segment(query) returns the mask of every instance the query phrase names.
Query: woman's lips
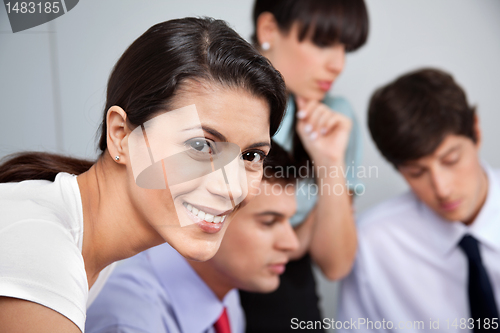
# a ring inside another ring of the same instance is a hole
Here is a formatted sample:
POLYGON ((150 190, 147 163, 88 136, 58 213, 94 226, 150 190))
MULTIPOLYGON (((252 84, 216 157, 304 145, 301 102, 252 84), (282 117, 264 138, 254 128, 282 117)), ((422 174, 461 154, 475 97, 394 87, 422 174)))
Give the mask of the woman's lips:
POLYGON ((280 263, 276 264, 270 264, 269 267, 270 271, 275 274, 280 275, 284 273, 285 272, 286 264, 287 263, 280 263))
POLYGON ((329 91, 333 82, 334 81, 317 81, 318 83, 319 88, 325 92, 329 91))
MULTIPOLYGON (((200 216, 200 211, 192 206, 192 205, 185 202, 183 205, 189 218, 203 230, 204 232, 213 234, 219 232, 223 227, 226 215, 220 216, 215 216, 211 214, 209 218, 200 216), (198 213, 195 215, 194 213, 198 213)), ((205 216, 204 211, 201 215, 205 216)))
POLYGON ((457 209, 460 205, 462 201, 461 200, 457 200, 455 201, 443 203, 440 204, 440 208, 445 211, 449 212, 454 210, 457 209))

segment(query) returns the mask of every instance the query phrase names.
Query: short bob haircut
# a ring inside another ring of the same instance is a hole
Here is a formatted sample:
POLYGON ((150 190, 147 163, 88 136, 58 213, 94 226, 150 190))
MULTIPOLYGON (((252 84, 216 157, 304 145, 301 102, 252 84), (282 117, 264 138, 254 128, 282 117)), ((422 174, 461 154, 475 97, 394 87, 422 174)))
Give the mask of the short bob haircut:
POLYGON ((368 115, 368 125, 373 139, 383 156, 396 167, 409 161, 415 160, 432 154, 447 136, 451 134, 464 136, 476 143, 477 139, 474 129, 475 117, 476 112, 475 107, 469 106, 464 90, 456 83, 451 75, 438 69, 422 69, 404 75, 375 91, 370 101, 368 115))
POLYGON ((287 35, 294 23, 299 23, 299 32, 298 37, 301 42, 306 39, 310 39, 315 44, 321 47, 330 46, 336 43, 341 43, 345 45, 347 52, 355 51, 365 43, 368 35, 369 25, 367 9, 363 0, 256 0, 253 13, 254 32, 252 36, 252 41, 255 46, 258 46, 258 41, 256 33, 257 20, 260 15, 265 12, 270 12, 274 16, 281 31, 287 35))

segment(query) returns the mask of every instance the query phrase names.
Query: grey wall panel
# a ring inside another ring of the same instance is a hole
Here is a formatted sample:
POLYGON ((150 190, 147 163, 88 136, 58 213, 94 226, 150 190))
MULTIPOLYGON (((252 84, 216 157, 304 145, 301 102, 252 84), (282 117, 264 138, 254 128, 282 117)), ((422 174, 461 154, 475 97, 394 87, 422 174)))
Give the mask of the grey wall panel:
POLYGON ((50 32, 48 24, 25 31, 13 34, 7 18, 5 8, 2 4, 0 11, 0 157, 21 150, 28 150, 57 151, 56 132, 54 106, 54 91, 52 87, 52 70, 50 40, 54 33, 50 32))

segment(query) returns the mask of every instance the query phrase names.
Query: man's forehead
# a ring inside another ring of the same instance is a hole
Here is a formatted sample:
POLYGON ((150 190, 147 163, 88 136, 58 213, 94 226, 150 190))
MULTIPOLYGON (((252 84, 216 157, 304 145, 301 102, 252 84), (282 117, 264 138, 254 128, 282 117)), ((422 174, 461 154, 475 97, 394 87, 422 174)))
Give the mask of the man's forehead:
POLYGON ((255 215, 264 212, 275 212, 285 216, 289 216, 294 214, 296 209, 295 188, 292 184, 287 184, 283 182, 270 182, 263 180, 261 184, 261 192, 255 199, 259 200, 257 207, 255 207, 255 215))
POLYGON ((465 140, 468 140, 468 138, 461 136, 451 134, 446 136, 432 153, 418 159, 408 161, 401 163, 400 167, 406 167, 419 166, 423 164, 426 164, 436 159, 440 159, 457 150, 463 145, 465 140))

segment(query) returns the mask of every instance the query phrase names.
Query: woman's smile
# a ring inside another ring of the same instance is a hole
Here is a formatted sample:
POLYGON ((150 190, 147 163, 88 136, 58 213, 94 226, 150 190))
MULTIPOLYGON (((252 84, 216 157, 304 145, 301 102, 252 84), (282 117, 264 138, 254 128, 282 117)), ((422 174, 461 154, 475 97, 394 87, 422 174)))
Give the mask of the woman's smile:
POLYGON ((222 229, 226 216, 233 212, 233 209, 224 211, 217 210, 203 207, 203 211, 200 206, 195 206, 187 202, 183 202, 183 206, 186 208, 187 216, 205 232, 210 233, 216 233, 222 229))

